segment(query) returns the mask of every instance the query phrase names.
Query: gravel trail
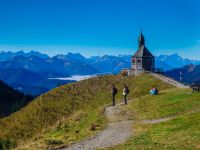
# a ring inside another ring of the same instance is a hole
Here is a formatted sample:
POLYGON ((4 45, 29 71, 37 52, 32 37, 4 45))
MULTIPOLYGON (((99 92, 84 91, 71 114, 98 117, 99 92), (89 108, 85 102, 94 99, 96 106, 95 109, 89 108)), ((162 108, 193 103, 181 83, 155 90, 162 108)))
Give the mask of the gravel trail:
MULTIPOLYGON (((85 140, 74 144, 64 148, 58 149, 61 150, 92 150, 105 148, 113 146, 124 143, 131 137, 133 136, 133 119, 129 117, 132 116, 131 112, 127 111, 126 107, 124 104, 120 103, 113 107, 113 106, 106 107, 105 112, 105 114, 109 122, 106 128, 95 136, 91 138, 89 138, 85 140)), ((150 119, 140 120, 141 123, 146 124, 154 124, 168 121, 173 119, 177 117, 182 114, 178 114, 180 115, 176 115, 163 118, 155 119, 150 119)), ((198 109, 185 113, 187 114, 191 114, 200 111, 200 109, 198 109)))
POLYGON ((160 74, 151 73, 151 75, 167 83, 179 88, 186 89, 184 88, 189 88, 189 86, 187 86, 177 81, 176 81, 173 79, 160 74))
POLYGON ((120 111, 123 109, 119 108, 124 106, 124 104, 118 104, 115 106, 110 106, 106 108, 105 113, 106 117, 107 117, 109 122, 106 128, 95 136, 93 137, 69 146, 59 150, 91 150, 109 147, 120 144, 126 142, 129 138, 133 136, 133 121, 127 116, 129 116, 129 112, 127 111, 128 112, 120 111))
POLYGON ((168 121, 173 119, 177 117, 177 116, 174 115, 174 116, 157 119, 152 119, 144 120, 140 121, 145 124, 154 124, 168 121))

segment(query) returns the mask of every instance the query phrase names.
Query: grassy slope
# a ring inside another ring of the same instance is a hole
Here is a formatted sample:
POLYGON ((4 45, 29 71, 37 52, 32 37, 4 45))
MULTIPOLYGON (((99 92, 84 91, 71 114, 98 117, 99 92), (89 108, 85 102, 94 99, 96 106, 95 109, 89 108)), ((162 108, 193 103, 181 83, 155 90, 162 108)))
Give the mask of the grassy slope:
POLYGON ((148 75, 141 75, 136 77, 107 76, 94 78, 76 83, 65 85, 55 89, 41 96, 24 108, 8 117, 4 118, 0 120, 0 141, 6 140, 13 141, 17 145, 17 149, 23 150, 24 149, 45 149, 48 147, 54 147, 58 145, 65 145, 95 134, 95 132, 90 130, 91 125, 95 124, 99 129, 103 128, 106 122, 102 112, 104 106, 110 104, 110 92, 108 88, 111 83, 115 83, 119 91, 117 98, 121 100, 121 93, 124 82, 129 86, 130 90, 129 96, 132 99, 136 97, 140 97, 148 93, 149 89, 153 86, 155 86, 162 90, 171 88, 172 87, 148 75))
POLYGON ((191 94, 190 90, 187 90, 174 88, 169 90, 161 91, 161 92, 158 96, 146 95, 142 97, 137 99, 129 105, 129 108, 134 111, 138 118, 141 119, 153 119, 166 117, 171 116, 175 114, 178 114, 185 113, 194 109, 200 108, 200 98, 198 93, 191 94))
POLYGON ((137 114, 135 118, 139 121, 134 124, 134 138, 130 139, 126 144, 120 145, 109 149, 127 150, 138 149, 183 149, 200 149, 200 110, 200 93, 190 93, 190 90, 184 90, 174 88, 176 89, 164 90, 161 95, 155 96, 146 95, 146 96, 139 98, 134 101, 129 105, 129 109, 134 111, 135 114, 137 114), (157 124, 142 124, 139 120, 142 119, 160 118, 170 116, 177 115, 177 118, 169 121, 157 124))

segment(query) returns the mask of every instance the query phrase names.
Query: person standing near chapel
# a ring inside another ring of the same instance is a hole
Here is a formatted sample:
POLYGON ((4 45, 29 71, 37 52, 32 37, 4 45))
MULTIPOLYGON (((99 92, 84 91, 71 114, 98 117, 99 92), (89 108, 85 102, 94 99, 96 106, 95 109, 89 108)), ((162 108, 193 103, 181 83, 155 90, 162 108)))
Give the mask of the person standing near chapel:
POLYGON ((115 106, 115 96, 117 93, 117 89, 113 83, 111 87, 112 101, 112 105, 115 106))
POLYGON ((129 92, 129 90, 127 86, 125 85, 124 84, 123 95, 122 93, 124 100, 126 106, 127 104, 127 96, 129 92))

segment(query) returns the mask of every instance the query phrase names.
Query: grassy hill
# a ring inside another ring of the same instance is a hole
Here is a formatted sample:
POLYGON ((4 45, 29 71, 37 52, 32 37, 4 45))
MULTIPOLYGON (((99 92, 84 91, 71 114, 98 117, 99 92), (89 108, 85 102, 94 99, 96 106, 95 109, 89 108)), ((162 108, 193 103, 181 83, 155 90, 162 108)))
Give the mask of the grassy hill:
POLYGON ((191 93, 191 89, 179 89, 174 88, 162 91, 161 95, 155 96, 146 95, 136 99, 129 104, 129 109, 132 110, 135 117, 135 122, 133 127, 134 137, 124 144, 109 148, 107 150, 124 150, 141 149, 147 150, 151 149, 158 150, 162 149, 165 150, 173 149, 180 150, 193 150, 200 149, 200 100, 200 93, 191 93), (174 119, 164 122, 153 124, 147 124, 142 122, 142 120, 147 119, 156 119, 170 117, 174 115, 174 119))
POLYGON ((124 84, 127 84, 130 89, 129 99, 144 97, 147 94, 150 88, 154 86, 159 88, 161 90, 171 89, 173 87, 149 75, 143 74, 142 75, 133 77, 123 77, 119 75, 105 76, 98 77, 62 86, 52 90, 47 93, 42 95, 32 102, 27 106, 19 111, 7 117, 0 120, 0 146, 5 149, 10 147, 21 150, 26 149, 45 149, 69 144, 82 139, 86 137, 91 136, 97 132, 105 126, 106 120, 103 114, 104 107, 112 103, 109 88, 110 84, 115 83, 119 91, 117 98, 119 102, 122 96, 121 92, 124 84), (93 131, 92 128, 95 124, 97 130, 93 131))

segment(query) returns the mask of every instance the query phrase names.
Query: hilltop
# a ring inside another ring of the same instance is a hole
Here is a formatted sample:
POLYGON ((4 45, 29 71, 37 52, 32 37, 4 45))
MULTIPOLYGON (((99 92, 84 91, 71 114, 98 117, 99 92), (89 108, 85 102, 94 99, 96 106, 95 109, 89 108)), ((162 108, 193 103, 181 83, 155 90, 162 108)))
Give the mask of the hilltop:
MULTIPOLYGON (((0 120, 0 139, 5 143, 10 143, 10 147, 17 147, 17 149, 47 149, 47 147, 52 147, 66 145, 82 139, 86 137, 91 136, 97 132, 105 126, 106 122, 103 112, 104 107, 111 103, 110 96, 109 85, 114 82, 119 90, 122 91, 123 84, 127 84, 131 90, 130 95, 131 99, 142 96, 147 94, 150 88, 153 86, 157 87, 161 90, 172 88, 173 87, 149 75, 143 74, 143 75, 132 77, 123 77, 119 75, 103 76, 90 79, 75 83, 68 84, 54 89, 45 94, 42 95, 21 110, 7 117, 0 120), (91 131, 90 129, 93 123, 97 127, 97 131, 91 131)), ((117 98, 121 100, 121 94, 119 91, 117 98)))
POLYGON ((191 93, 191 90, 186 88, 180 89, 168 84, 149 74, 141 74, 141 75, 129 77, 123 77, 120 75, 101 76, 61 86, 52 90, 47 93, 42 95, 33 101, 28 105, 19 111, 7 117, 0 120, 0 146, 14 148, 17 150, 27 150, 59 148, 67 150, 73 149, 73 147, 64 148, 67 146, 76 143, 74 147, 84 144, 84 146, 91 146, 94 148, 103 148, 124 150, 127 149, 179 149, 199 149, 200 122, 199 118, 200 110, 200 100, 199 102, 200 93, 191 93), (110 107, 111 102, 110 98, 109 85, 115 83, 119 91, 117 97, 118 105, 115 107, 110 107), (120 91, 122 91, 123 84, 127 84, 130 89, 129 101, 127 106, 120 104, 122 98, 120 91), (160 94, 156 96, 148 95, 150 87, 156 87, 160 90, 160 94), (85 139, 92 137, 89 143, 85 139), (121 121, 125 124, 121 127, 122 124, 118 121, 121 121), (113 139, 112 134, 118 137, 113 139), (104 139, 109 136, 109 141, 104 139), (125 126, 129 128, 121 128, 125 126), (106 127, 107 123, 110 126, 106 127), (121 133, 123 129, 123 135, 121 133), (117 130, 118 134, 115 133, 117 130))

